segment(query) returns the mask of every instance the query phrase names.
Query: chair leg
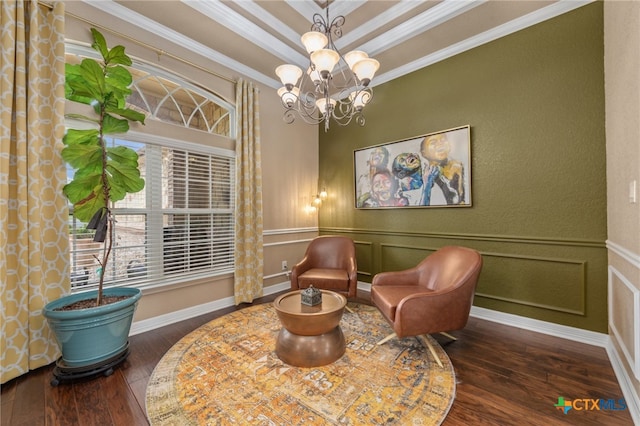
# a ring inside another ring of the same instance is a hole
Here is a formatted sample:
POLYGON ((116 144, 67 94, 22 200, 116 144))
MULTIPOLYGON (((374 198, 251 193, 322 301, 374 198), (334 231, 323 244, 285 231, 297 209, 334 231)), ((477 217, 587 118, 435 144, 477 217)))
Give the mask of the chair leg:
POLYGON ((444 332, 440 332, 440 334, 450 339, 455 341, 458 340, 457 338, 448 333, 444 332))
POLYGON ((392 333, 381 340, 377 342, 377 345, 382 345, 393 338, 397 336, 395 332, 392 333))
POLYGON ((418 335, 420 336, 416 336, 421 343, 428 348, 431 353, 433 357, 441 368, 443 368, 443 365, 429 339, 424 335, 418 335))

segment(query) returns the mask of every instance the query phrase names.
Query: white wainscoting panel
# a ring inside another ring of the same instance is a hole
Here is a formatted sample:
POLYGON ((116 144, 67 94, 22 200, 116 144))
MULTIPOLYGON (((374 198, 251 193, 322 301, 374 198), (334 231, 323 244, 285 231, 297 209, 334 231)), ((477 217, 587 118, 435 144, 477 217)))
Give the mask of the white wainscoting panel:
POLYGON ((632 368, 635 378, 640 380, 640 343, 638 326, 640 328, 640 291, 619 271, 614 267, 609 264, 608 273, 608 306, 609 326, 618 345, 622 350, 624 356, 628 364, 632 368), (616 323, 616 313, 621 311, 620 306, 613 307, 613 300, 623 300, 631 306, 626 306, 623 312, 631 312, 630 317, 622 324, 616 323), (616 292, 626 292, 631 297, 616 297, 616 292), (626 334, 623 336, 623 329, 626 334))

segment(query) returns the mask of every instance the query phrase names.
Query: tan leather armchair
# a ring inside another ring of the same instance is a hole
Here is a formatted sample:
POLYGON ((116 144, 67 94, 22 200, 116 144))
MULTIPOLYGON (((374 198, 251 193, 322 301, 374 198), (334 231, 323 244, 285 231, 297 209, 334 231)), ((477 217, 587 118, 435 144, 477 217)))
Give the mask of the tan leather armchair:
POLYGON ((340 236, 320 236, 313 239, 307 248, 304 258, 291 269, 291 290, 303 289, 312 285, 316 288, 334 291, 341 293, 348 297, 355 297, 357 293, 357 266, 355 252, 355 244, 351 238, 340 236))
POLYGON ((438 364, 442 365, 429 341, 420 336, 435 333, 441 333, 455 340, 455 338, 445 332, 463 329, 467 323, 482 265, 482 257, 478 252, 470 248, 455 246, 446 246, 430 255, 415 267, 402 271, 380 273, 374 276, 371 289, 371 300, 385 318, 392 326, 394 333, 377 343, 382 344, 394 337, 416 336, 429 348, 438 364))

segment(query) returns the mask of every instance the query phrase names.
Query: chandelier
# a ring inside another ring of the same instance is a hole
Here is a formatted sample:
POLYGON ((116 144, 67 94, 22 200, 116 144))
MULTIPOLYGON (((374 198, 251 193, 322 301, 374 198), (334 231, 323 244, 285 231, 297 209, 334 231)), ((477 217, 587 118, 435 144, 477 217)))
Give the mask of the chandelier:
POLYGON ((308 124, 318 124, 324 122, 324 128, 327 132, 331 120, 342 126, 346 126, 353 120, 361 126, 365 123, 363 108, 371 101, 373 93, 369 85, 380 64, 377 60, 368 57, 367 53, 357 50, 351 51, 343 56, 335 46, 334 41, 342 36, 342 27, 345 22, 344 16, 340 15, 329 21, 329 6, 326 10, 326 20, 319 13, 313 14, 313 23, 310 31, 302 35, 301 40, 310 57, 306 72, 296 65, 287 64, 277 67, 275 71, 284 86, 277 91, 285 109, 283 120, 290 125, 298 115, 308 124))

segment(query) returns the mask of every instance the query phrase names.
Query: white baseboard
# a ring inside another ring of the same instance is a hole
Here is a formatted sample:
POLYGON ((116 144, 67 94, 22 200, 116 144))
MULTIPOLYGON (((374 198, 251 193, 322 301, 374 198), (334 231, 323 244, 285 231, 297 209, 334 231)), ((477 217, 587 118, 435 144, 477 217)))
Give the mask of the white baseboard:
POLYGON ((628 375, 623 362, 620 357, 620 354, 615 350, 614 345, 610 342, 606 348, 611 364, 625 399, 626 404, 635 425, 640 425, 640 398, 632 382, 633 379, 628 375))
MULTIPOLYGON (((471 316, 477 318, 553 336, 605 348, 619 383, 632 418, 635 424, 640 424, 640 399, 636 391, 631 378, 627 374, 621 359, 614 348, 609 335, 543 321, 473 306, 471 310, 471 316)), ((155 329, 234 305, 234 298, 230 297, 140 321, 133 322, 130 335, 134 335, 155 329)), ((289 281, 266 287, 264 295, 269 295, 290 289, 289 281)), ((358 282, 358 289, 363 291, 370 292, 371 287, 370 283, 358 282)))
MULTIPOLYGON (((130 336, 153 330, 159 328, 178 322, 196 317, 201 315, 210 313, 223 308, 234 306, 235 302, 234 297, 225 298, 180 310, 143 320, 133 322, 130 333, 130 336)), ((274 285, 264 288, 264 296, 269 295, 283 291, 290 288, 290 282, 285 282, 274 285)))
POLYGON ((479 307, 472 306, 470 316, 481 319, 536 332, 575 341, 605 348, 608 346, 610 340, 608 334, 600 333, 557 324, 515 315, 487 309, 479 307))

